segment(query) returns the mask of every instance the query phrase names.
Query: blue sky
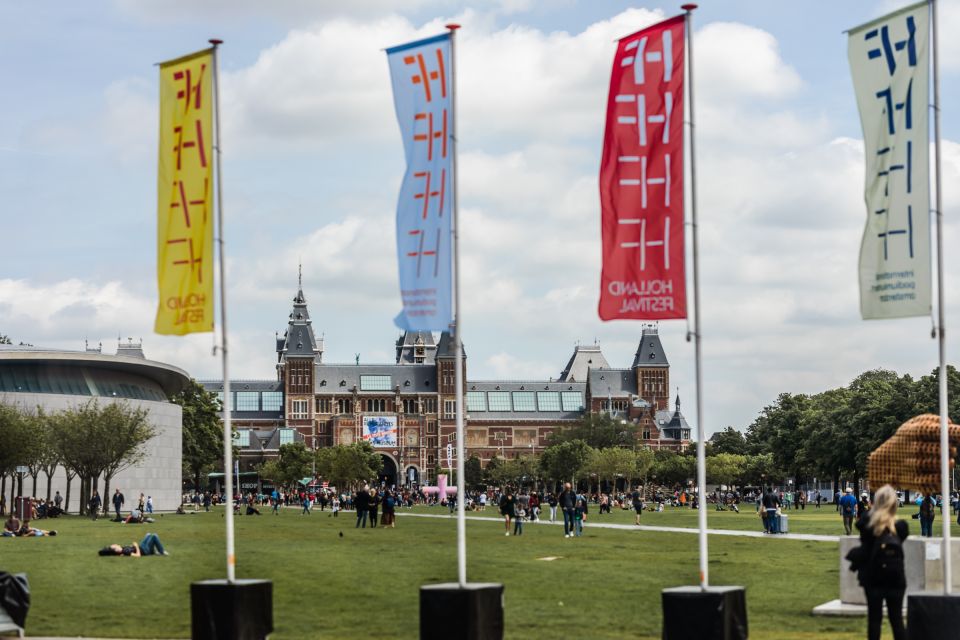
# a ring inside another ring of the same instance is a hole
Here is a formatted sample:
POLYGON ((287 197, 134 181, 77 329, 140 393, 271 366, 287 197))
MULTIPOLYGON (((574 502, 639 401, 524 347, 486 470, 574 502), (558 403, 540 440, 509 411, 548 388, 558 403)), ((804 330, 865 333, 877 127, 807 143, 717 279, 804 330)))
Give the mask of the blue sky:
MULTIPOLYGON (((85 337, 113 352, 116 336, 143 338, 148 356, 180 365, 199 378, 219 375, 210 334, 178 339, 153 336, 157 62, 205 47, 208 37, 223 38, 225 182, 231 327, 237 376, 266 379, 273 375, 273 333, 284 328, 302 258, 305 290, 317 330, 326 335, 327 361, 389 361, 396 332, 391 322, 398 309, 391 219, 403 166, 383 47, 436 32, 450 19, 462 23, 459 71, 465 327, 471 379, 556 377, 577 342, 598 340, 613 366, 628 366, 639 341, 640 323, 600 323, 595 314, 599 268, 599 207, 596 185, 606 92, 615 39, 679 11, 678 5, 562 0, 360 2, 152 1, 0 3, 0 72, 7 94, 0 123, 0 193, 3 197, 4 267, 0 275, 0 332, 37 345, 81 348, 85 337)), ((745 427, 780 391, 811 392, 845 383, 866 368, 887 367, 921 376, 937 364, 928 318, 864 323, 857 314, 856 261, 863 216, 861 136, 842 32, 895 7, 889 2, 782 2, 706 1, 695 14, 698 136, 703 267, 706 428, 745 427)), ((957 209, 960 151, 955 113, 960 47, 947 36, 960 28, 958 3, 944 3, 941 15, 947 247, 959 232, 948 216, 957 209)), ((693 400, 692 349, 684 340, 685 322, 669 322, 660 329, 681 395, 693 400)), ((948 311, 955 318, 958 288, 947 275, 948 311)))

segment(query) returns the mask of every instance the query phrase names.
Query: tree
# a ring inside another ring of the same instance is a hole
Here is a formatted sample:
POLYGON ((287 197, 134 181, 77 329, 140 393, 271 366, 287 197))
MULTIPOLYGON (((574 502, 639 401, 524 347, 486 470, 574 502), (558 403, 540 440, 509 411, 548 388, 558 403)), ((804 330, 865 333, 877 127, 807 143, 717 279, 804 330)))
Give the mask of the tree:
POLYGON ((102 472, 104 466, 104 455, 96 439, 100 435, 98 430, 99 410, 96 400, 91 400, 78 407, 60 412, 51 421, 51 432, 53 445, 64 466, 80 478, 80 514, 87 513, 87 501, 92 493, 93 482, 102 472))
POLYGON ((339 445, 318 450, 316 456, 317 471, 320 476, 325 478, 340 490, 351 490, 356 485, 369 481, 379 473, 383 466, 382 458, 373 449, 369 442, 363 441, 348 445, 339 445))
POLYGON ((728 453, 719 453, 706 459, 706 467, 707 481, 716 484, 729 486, 737 483, 742 475, 747 463, 747 456, 728 453))
MULTIPOLYGON (((0 475, 10 474, 12 478, 16 478, 14 471, 17 466, 28 463, 33 455, 32 449, 33 443, 28 425, 22 413, 14 407, 8 405, 0 404, 0 475)), ((10 506, 13 506, 13 499, 17 494, 17 483, 12 481, 10 506)))
POLYGON ((715 433, 709 442, 712 453, 717 454, 726 453, 743 455, 747 453, 747 443, 742 433, 730 426, 722 431, 715 433))
POLYGON ((0 344, 8 345, 13 344, 11 340, 8 336, 4 334, 0 334, 0 344))
POLYGON ((592 448, 603 448, 623 446, 633 447, 637 442, 637 434, 640 428, 634 423, 615 419, 606 414, 586 414, 571 427, 557 430, 550 434, 549 441, 550 445, 577 440, 581 440, 592 448))
POLYGON ((696 466, 696 459, 692 456, 680 454, 673 451, 661 449, 655 452, 655 462, 652 470, 657 480, 660 484, 669 486, 684 485, 695 476, 696 466))
POLYGON ((650 449, 645 447, 635 451, 635 468, 633 478, 640 480, 645 488, 647 484, 647 476, 653 468, 655 463, 655 453, 650 449))
POLYGON ((102 473, 104 482, 104 502, 110 497, 110 483, 114 476, 121 471, 142 461, 146 454, 145 444, 157 434, 156 430, 147 420, 148 412, 144 409, 134 407, 126 402, 113 402, 106 405, 100 410, 97 422, 98 440, 101 446, 103 457, 102 473))
POLYGON ((279 485, 291 487, 304 478, 312 475, 312 468, 315 460, 313 452, 307 449, 303 442, 295 442, 281 445, 278 459, 262 464, 260 472, 263 476, 272 479, 279 485))
POLYGON ((562 482, 570 481, 575 482, 577 476, 583 468, 592 451, 591 447, 582 440, 574 439, 551 445, 544 450, 540 457, 540 465, 543 472, 546 477, 555 481, 562 482))
POLYGON ((219 414, 222 409, 216 395, 207 391, 196 380, 191 380, 189 385, 183 390, 172 396, 171 401, 181 406, 183 414, 182 447, 183 470, 189 473, 195 487, 201 487, 203 475, 223 457, 223 426, 219 414))
POLYGON ((483 485, 483 474, 482 463, 479 457, 472 455, 466 460, 464 467, 465 477, 465 482, 468 487, 477 487, 483 485))

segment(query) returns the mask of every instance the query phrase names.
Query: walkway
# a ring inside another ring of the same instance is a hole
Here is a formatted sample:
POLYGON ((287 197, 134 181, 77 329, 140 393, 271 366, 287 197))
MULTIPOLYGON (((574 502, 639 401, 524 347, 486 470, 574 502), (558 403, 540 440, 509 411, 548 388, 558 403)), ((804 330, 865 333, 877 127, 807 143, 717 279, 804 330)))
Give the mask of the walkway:
MULTIPOLYGON (((707 534, 712 535, 745 537, 784 540, 793 540, 838 543, 840 536, 809 534, 787 534, 771 535, 758 531, 715 529, 708 529, 707 534)), ((660 526, 639 525, 597 522, 592 520, 588 523, 587 528, 595 528, 672 533, 698 534, 698 529, 692 528, 660 526)), ((397 514, 407 517, 435 518, 448 519, 455 518, 455 515, 426 514, 402 512, 398 510, 397 514)), ((496 522, 502 524, 502 518, 477 516, 466 516, 467 520, 496 522)), ((528 523, 528 526, 547 525, 563 526, 561 521, 551 523, 545 520, 540 520, 539 523, 528 523)))

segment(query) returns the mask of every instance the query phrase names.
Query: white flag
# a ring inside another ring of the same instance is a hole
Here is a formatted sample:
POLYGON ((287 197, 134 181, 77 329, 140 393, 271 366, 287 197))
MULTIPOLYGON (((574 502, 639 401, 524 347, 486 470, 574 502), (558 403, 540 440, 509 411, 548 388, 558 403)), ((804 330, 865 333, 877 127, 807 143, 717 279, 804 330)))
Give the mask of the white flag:
POLYGON ((866 167, 865 196, 867 219, 861 245, 859 268, 861 313, 864 320, 927 315, 931 312, 931 285, 928 116, 929 52, 928 3, 921 2, 849 31, 848 52, 864 136, 866 167))

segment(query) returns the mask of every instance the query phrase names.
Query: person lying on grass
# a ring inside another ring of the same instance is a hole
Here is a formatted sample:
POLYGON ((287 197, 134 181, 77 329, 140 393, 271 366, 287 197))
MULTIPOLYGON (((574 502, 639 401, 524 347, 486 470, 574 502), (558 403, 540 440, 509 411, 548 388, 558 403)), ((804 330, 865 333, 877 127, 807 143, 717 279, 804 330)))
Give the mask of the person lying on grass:
POLYGON ((98 554, 101 556, 122 556, 137 557, 153 555, 162 555, 166 556, 170 554, 164 548, 157 534, 148 532, 140 543, 133 542, 129 545, 124 546, 117 544, 112 544, 99 550, 98 554))
POLYGON ((29 521, 24 521, 22 524, 12 513, 5 523, 2 533, 2 537, 35 537, 56 536, 58 531, 52 530, 46 530, 34 528, 29 525, 29 521))

